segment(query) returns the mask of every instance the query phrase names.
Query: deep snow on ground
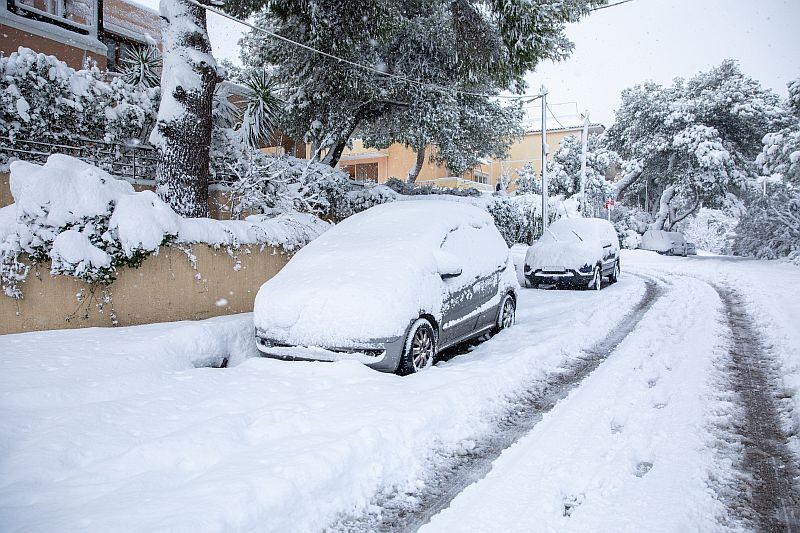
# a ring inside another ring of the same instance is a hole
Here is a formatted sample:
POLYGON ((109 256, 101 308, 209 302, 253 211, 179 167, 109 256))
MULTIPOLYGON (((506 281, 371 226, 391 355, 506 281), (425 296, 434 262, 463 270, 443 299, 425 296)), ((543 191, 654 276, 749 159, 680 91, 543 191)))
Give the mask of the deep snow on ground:
MULTIPOLYGON (((718 398, 711 366, 720 344, 718 298, 702 281, 675 274, 721 278, 743 291, 783 363, 788 390, 797 391, 800 305, 800 268, 773 263, 709 258, 664 258, 645 252, 622 252, 622 281, 598 291, 521 290, 516 326, 430 370, 404 378, 375 372, 353 362, 325 363, 284 362, 255 357, 251 315, 127 328, 43 332, 0 337, 0 523, 4 531, 177 531, 200 530, 312 531, 325 527, 340 514, 367 510, 376 492, 393 487, 413 490, 435 464, 436 452, 468 449, 521 389, 537 385, 606 335, 643 295, 645 281, 629 272, 652 273, 666 281, 666 291, 614 353, 526 436, 497 460, 494 473, 452 501, 454 509, 466 509, 482 483, 496 483, 502 517, 492 523, 479 511, 470 523, 498 531, 554 528, 679 530, 712 527, 726 513, 703 482, 713 473, 725 477, 731 464, 714 458, 713 439, 706 434, 718 398), (214 369, 224 358, 230 358, 231 368, 214 369)), ((428 527, 441 527, 457 513, 444 511, 428 527)), ((525 250, 511 251, 518 262, 525 250)))
POLYGON ((503 409, 507 396, 526 383, 536 381, 603 335, 643 293, 643 281, 630 277, 602 292, 526 291, 520 302, 516 326, 467 353, 420 374, 404 378, 372 371, 357 363, 301 363, 252 358, 230 369, 194 368, 192 360, 214 363, 209 356, 216 351, 241 360, 252 353, 250 315, 195 323, 0 336, 0 363, 5 370, 0 380, 0 521, 9 531, 26 527, 37 531, 94 530, 217 530, 226 528, 277 531, 317 530, 340 513, 364 508, 377 490, 391 484, 413 487, 436 450, 460 448, 488 427, 490 415, 503 409), (610 298, 620 303, 610 309, 600 304, 610 298))
POLYGON ((712 288, 694 279, 682 279, 652 307, 635 331, 620 344, 615 353, 523 438, 500 456, 485 479, 467 488, 422 531, 531 531, 532 523, 541 531, 705 531, 717 528, 726 511, 709 486, 709 467, 719 479, 725 477, 724 465, 715 464, 713 442, 706 423, 716 405, 707 392, 707 380, 717 354, 721 324, 715 321, 721 303, 712 288))

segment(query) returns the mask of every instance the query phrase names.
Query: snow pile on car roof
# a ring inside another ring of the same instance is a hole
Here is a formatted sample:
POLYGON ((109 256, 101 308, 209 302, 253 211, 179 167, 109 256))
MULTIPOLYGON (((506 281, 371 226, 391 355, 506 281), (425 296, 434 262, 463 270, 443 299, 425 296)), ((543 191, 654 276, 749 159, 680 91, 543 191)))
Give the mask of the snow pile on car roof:
POLYGON ((619 250, 619 243, 616 232, 611 224, 604 220, 595 218, 562 218, 552 223, 543 236, 529 248, 526 258, 526 263, 532 270, 543 269, 550 267, 561 267, 569 269, 579 269, 585 265, 594 266, 603 256, 603 241, 609 241, 615 250, 619 250))
POLYGON ((367 341, 374 338, 403 335, 412 318, 417 318, 422 310, 440 309, 444 291, 439 267, 453 268, 451 262, 440 253, 441 247, 451 232, 460 227, 474 230, 474 242, 460 249, 464 280, 473 271, 492 272, 508 261, 508 251, 489 214, 474 206, 455 202, 426 200, 396 202, 380 205, 350 217, 299 251, 281 272, 264 284, 255 301, 255 324, 276 340, 293 344, 344 347, 356 340, 367 341))

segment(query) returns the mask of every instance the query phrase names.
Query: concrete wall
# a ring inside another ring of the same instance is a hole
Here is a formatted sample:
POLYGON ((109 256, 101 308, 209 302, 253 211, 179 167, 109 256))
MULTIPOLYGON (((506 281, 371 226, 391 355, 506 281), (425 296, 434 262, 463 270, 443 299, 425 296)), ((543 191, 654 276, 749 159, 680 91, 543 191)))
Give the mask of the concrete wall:
POLYGON ((10 174, 6 172, 0 172, 0 208, 4 207, 15 202, 11 194, 9 178, 10 174))
POLYGON ((278 272, 288 261, 289 255, 279 249, 251 247, 249 255, 242 247, 237 253, 237 259, 230 258, 225 250, 215 250, 205 245, 194 245, 192 251, 197 258, 195 271, 182 251, 169 247, 163 247, 158 255, 150 256, 139 269, 121 269, 115 282, 108 287, 113 303, 105 305, 102 314, 96 306, 103 296, 103 286, 97 286, 92 296, 92 286, 69 276, 50 277, 48 264, 31 270, 25 283, 21 285, 24 297, 20 301, 0 294, 0 334, 51 329, 77 328, 112 325, 112 308, 119 325, 124 326, 167 321, 204 319, 215 316, 252 311, 254 299, 260 286, 278 272), (81 290, 86 297, 83 303, 78 302, 76 296, 81 290), (234 269, 238 258, 242 268, 234 269))

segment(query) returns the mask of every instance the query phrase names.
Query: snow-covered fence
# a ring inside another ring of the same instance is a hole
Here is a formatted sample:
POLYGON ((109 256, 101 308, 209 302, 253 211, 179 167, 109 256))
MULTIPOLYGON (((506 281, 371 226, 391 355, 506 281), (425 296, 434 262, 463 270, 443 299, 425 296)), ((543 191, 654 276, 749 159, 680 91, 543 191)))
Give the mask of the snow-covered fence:
POLYGON ((140 267, 120 269, 114 282, 107 286, 93 285, 72 276, 50 276, 50 263, 41 263, 33 269, 24 284, 24 299, 15 299, 0 295, 0 334, 55 329, 119 325, 125 326, 169 321, 202 319, 222 315, 252 311, 255 295, 262 284, 276 274, 291 256, 280 248, 268 247, 263 250, 258 246, 240 247, 234 259, 225 250, 195 243, 191 249, 194 267, 182 250, 167 246, 145 259, 140 267))

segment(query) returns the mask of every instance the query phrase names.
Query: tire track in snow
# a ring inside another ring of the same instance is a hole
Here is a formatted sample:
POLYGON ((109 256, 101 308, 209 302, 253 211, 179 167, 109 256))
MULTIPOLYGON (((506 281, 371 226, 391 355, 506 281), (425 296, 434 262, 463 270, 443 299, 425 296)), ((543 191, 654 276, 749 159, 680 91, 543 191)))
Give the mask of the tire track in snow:
POLYGON ((422 489, 412 494, 395 492, 381 496, 372 505, 374 511, 354 517, 344 517, 330 527, 330 531, 371 531, 394 532, 416 531, 449 504, 464 488, 481 479, 491 470, 493 461, 506 449, 526 434, 541 420, 543 415, 551 409, 600 365, 635 328, 650 308, 665 292, 665 283, 652 277, 634 273, 645 281, 645 292, 642 298, 605 338, 570 361, 565 369, 548 377, 543 386, 538 382, 509 401, 510 405, 498 418, 495 431, 476 441, 474 447, 456 454, 449 450, 438 452, 434 460, 435 468, 422 489))
POLYGON ((711 283, 723 302, 725 318, 731 333, 726 372, 744 415, 734 429, 743 446, 740 468, 744 471, 745 478, 739 482, 739 498, 728 503, 732 513, 749 522, 759 531, 800 531, 800 494, 797 487, 798 471, 796 461, 786 444, 787 438, 782 429, 773 391, 778 389, 779 376, 775 375, 775 363, 770 353, 770 349, 745 309, 741 295, 734 289, 711 283))

